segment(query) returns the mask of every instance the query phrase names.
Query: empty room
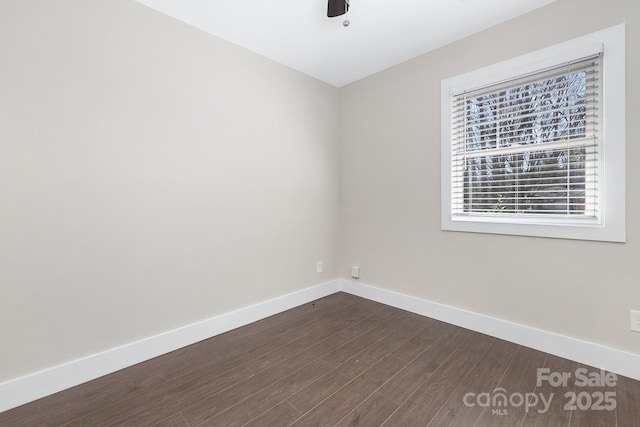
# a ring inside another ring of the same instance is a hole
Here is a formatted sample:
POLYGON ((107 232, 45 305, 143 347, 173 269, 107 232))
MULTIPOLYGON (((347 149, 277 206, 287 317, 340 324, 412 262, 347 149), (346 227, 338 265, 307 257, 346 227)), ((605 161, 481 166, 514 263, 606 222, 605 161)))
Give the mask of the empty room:
POLYGON ((640 111, 640 4, 631 0, 366 0, 0 0, 0 426, 461 426, 640 426, 640 245, 640 169, 633 164, 640 134, 634 127, 640 111))

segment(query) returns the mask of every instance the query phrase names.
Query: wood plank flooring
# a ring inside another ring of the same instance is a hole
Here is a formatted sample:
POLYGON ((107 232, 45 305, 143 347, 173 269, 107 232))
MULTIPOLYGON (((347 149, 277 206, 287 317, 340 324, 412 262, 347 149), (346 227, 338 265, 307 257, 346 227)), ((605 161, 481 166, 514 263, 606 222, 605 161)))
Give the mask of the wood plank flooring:
POLYGON ((0 414, 0 426, 63 426, 67 427, 110 426, 447 426, 640 426, 640 382, 618 376, 616 386, 583 386, 578 375, 598 376, 600 371, 574 362, 343 293, 338 293, 313 302, 0 414), (550 375, 567 373, 572 376, 562 385, 546 380, 538 381, 538 369, 547 368, 550 375))

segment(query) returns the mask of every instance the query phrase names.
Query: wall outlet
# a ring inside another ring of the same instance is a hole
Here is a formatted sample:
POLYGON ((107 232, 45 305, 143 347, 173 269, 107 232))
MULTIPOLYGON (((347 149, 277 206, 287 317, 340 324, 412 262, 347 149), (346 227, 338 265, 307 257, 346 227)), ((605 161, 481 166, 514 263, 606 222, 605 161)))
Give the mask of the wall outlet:
POLYGON ((358 266, 352 266, 351 271, 351 277, 355 279, 359 278, 360 276, 360 267, 358 266))
POLYGON ((316 269, 317 273, 322 273, 323 271, 323 261, 321 260, 316 262, 316 269))
POLYGON ((640 311, 636 310, 630 310, 630 328, 631 330, 636 332, 640 332, 640 311))

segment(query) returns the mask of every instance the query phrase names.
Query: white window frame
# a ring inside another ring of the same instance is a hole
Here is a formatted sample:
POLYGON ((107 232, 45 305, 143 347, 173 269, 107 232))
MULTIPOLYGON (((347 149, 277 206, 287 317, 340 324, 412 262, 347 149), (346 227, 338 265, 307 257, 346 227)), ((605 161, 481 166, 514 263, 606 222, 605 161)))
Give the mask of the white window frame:
POLYGON ((442 230, 559 238, 620 242, 626 242, 625 204, 625 24, 616 26, 490 66, 444 80, 441 85, 441 226, 442 230), (505 81, 586 57, 602 51, 602 74, 601 79, 602 95, 600 118, 601 125, 599 143, 601 161, 598 173, 602 176, 599 182, 601 207, 599 219, 589 221, 567 218, 553 218, 482 216, 453 216, 452 210, 452 95, 505 81))

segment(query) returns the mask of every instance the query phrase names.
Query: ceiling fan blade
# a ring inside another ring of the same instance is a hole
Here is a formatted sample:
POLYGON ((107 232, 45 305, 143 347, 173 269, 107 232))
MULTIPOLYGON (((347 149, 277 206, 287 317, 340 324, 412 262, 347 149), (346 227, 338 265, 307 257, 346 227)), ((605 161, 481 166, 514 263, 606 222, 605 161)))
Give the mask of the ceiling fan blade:
POLYGON ((348 0, 328 0, 328 4, 327 15, 329 17, 334 17, 339 16, 345 14, 348 10, 349 6, 348 4, 348 0))

